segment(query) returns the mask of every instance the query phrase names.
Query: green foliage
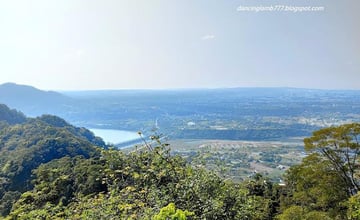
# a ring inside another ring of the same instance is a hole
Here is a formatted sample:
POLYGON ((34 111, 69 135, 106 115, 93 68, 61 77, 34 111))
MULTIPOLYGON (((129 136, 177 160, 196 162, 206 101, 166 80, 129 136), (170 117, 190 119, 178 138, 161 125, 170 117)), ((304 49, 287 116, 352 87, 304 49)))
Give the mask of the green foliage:
POLYGON ((298 206, 294 205, 296 206, 292 206, 287 209, 281 214, 277 216, 277 219, 280 220, 331 220, 335 218, 331 218, 326 212, 318 211, 310 211, 309 213, 308 209, 298 206))
POLYGON ((0 121, 3 121, 9 124, 15 124, 24 123, 26 120, 26 118, 24 114, 15 110, 11 110, 10 108, 3 104, 0 104, 0 121))
POLYGON ((66 122, 65 120, 56 116, 50 115, 41 115, 43 116, 37 118, 37 121, 38 120, 45 123, 50 126, 56 128, 60 128, 65 129, 77 138, 81 139, 85 141, 89 141, 93 144, 101 147, 106 148, 106 146, 104 142, 101 138, 94 136, 94 134, 90 131, 88 129, 75 127, 66 122))
POLYGON ((329 161, 330 165, 340 176, 346 187, 344 188, 350 196, 354 195, 360 190, 360 178, 358 177, 359 171, 358 169, 359 165, 358 157, 360 152, 360 123, 354 123, 352 124, 347 124, 336 127, 325 128, 314 132, 312 137, 304 139, 305 149, 309 151, 316 151, 329 161))
POLYGON ((273 198, 273 192, 271 183, 266 183, 262 177, 258 177, 243 185, 223 180, 215 174, 200 168, 191 167, 180 157, 170 155, 169 148, 155 137, 157 146, 132 152, 127 154, 117 150, 103 150, 100 157, 87 159, 83 158, 71 158, 67 157, 42 165, 34 171, 36 177, 34 189, 23 194, 14 207, 9 217, 16 218, 38 214, 47 215, 47 218, 59 217, 75 219, 183 219, 187 217, 193 219, 270 219, 275 213, 273 198))
POLYGON ((347 187, 346 186, 339 175, 331 166, 327 160, 323 160, 319 154, 314 153, 306 157, 301 164, 290 168, 285 176, 287 185, 284 192, 285 196, 282 197, 282 210, 286 211, 290 207, 298 206, 309 211, 323 211, 328 213, 330 217, 334 218, 338 216, 342 218, 345 217, 343 201, 347 200, 348 196, 347 192, 343 189, 347 187))
POLYGON ((179 209, 176 209, 175 205, 174 203, 170 203, 170 204, 160 210, 160 212, 153 217, 153 220, 186 220, 187 218, 187 216, 191 216, 194 214, 191 212, 187 211, 183 211, 179 209))
POLYGON ((106 188, 101 182, 102 175, 97 171, 102 168, 102 166, 92 159, 86 159, 79 157, 74 158, 64 157, 58 160, 54 160, 46 164, 40 165, 34 172, 37 178, 34 180, 35 186, 33 190, 24 193, 13 207, 14 210, 10 216, 22 217, 26 216, 30 217, 41 213, 43 216, 46 212, 48 216, 64 216, 65 207, 75 198, 75 193, 83 196, 104 191, 106 188))
MULTIPOLYGON (((49 115, 34 119, 30 118, 25 118, 21 124, 2 124, 3 128, 0 131, 0 214, 5 215, 9 212, 14 202, 19 198, 20 194, 33 188, 32 177, 32 171, 37 168, 40 164, 44 163, 67 156, 70 157, 83 156, 84 158, 97 157, 100 155, 99 149, 93 146, 95 145, 104 146, 104 142, 94 136, 92 133, 85 129, 74 127, 68 124, 63 120, 57 117, 49 115)), ((22 114, 8 110, 16 115, 22 114)), ((90 186, 88 190, 93 190, 90 186)))
MULTIPOLYGON (((127 153, 114 149, 107 149, 102 140, 95 137, 89 130, 74 127, 56 116, 45 115, 34 119, 27 118, 24 122, 10 125, 10 122, 2 122, 0 133, 0 214, 8 219, 143 219, 147 220, 174 219, 242 219, 246 220, 267 219, 291 220, 304 219, 359 219, 360 195, 355 194, 359 180, 358 163, 359 143, 357 142, 360 131, 359 123, 324 129, 315 132, 312 137, 305 139, 306 149, 311 152, 300 164, 290 168, 285 174, 286 186, 278 186, 258 173, 245 181, 237 182, 222 178, 220 174, 224 171, 222 161, 217 162, 218 169, 214 172, 206 169, 200 163, 196 165, 187 163, 183 157, 171 155, 169 146, 161 142, 159 136, 151 136, 150 144, 145 141, 144 146, 131 152, 127 153), (102 147, 97 149, 94 145, 102 147)), ((263 159, 270 161, 280 160, 274 154, 260 154, 263 159)), ((205 163, 212 159, 210 154, 205 154, 196 157, 205 163)))
MULTIPOLYGON (((285 176, 286 184, 281 201, 281 206, 282 214, 278 216, 292 216, 292 212, 300 212, 300 210, 304 213, 302 218, 319 219, 323 218, 340 219, 346 219, 346 203, 349 197, 358 192, 359 186, 359 163, 358 159, 360 148, 358 140, 360 140, 360 124, 347 124, 336 127, 325 128, 314 132, 312 137, 304 139, 305 149, 311 153, 303 159, 302 164, 291 167, 287 172, 285 176), (310 215, 313 217, 306 217, 310 215)), ((351 204, 355 204, 354 197, 349 204, 349 213, 354 213, 351 204)), ((287 217, 282 218, 287 220, 287 217)))
POLYGON ((21 193, 17 191, 6 191, 3 195, 0 201, 0 216, 4 216, 8 214, 8 209, 9 211, 12 207, 12 204, 20 197, 21 193))
POLYGON ((347 214, 348 219, 355 220, 360 220, 360 193, 357 193, 357 194, 349 198, 349 199, 347 203, 348 207, 347 214))

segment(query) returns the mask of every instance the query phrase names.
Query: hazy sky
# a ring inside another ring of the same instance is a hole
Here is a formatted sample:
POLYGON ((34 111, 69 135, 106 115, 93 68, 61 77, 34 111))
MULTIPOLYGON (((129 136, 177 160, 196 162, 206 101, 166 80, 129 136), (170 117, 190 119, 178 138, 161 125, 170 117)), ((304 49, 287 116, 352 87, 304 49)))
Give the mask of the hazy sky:
POLYGON ((360 89, 360 0, 95 0, 0 0, 0 83, 13 82, 35 86, 41 89, 62 90, 145 88, 244 87, 292 87, 346 89, 360 89), (241 6, 323 6, 325 11, 311 12, 291 12, 279 11, 247 12, 238 10, 241 6))

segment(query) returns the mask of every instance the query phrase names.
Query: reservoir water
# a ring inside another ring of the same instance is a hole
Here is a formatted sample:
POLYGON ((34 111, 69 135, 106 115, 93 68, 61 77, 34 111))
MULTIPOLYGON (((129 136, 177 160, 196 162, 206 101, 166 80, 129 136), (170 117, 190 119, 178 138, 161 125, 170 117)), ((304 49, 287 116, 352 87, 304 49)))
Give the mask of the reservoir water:
POLYGON ((106 143, 117 144, 134 140, 139 139, 139 136, 137 132, 121 130, 109 129, 88 129, 91 131, 97 136, 101 137, 105 142, 106 143))

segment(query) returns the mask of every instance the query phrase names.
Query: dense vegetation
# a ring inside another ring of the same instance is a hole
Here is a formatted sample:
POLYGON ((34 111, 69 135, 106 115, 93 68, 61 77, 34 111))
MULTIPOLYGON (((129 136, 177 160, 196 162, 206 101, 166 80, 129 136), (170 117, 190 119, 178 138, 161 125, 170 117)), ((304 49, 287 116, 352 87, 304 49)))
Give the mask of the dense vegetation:
POLYGON ((96 138, 91 132, 83 128, 77 128, 70 125, 63 120, 54 116, 46 115, 36 118, 27 118, 21 113, 14 110, 10 110, 7 106, 1 104, 0 109, 1 114, 0 147, 0 213, 4 215, 8 213, 11 207, 12 202, 18 199, 21 193, 33 188, 31 181, 32 170, 36 168, 41 164, 66 156, 72 157, 81 156, 88 158, 100 155, 98 149, 94 147, 96 145, 101 147, 105 147, 104 143, 100 138, 96 138))
POLYGON ((360 124, 350 124, 318 130, 310 137, 305 139, 305 147, 308 154, 299 165, 292 166, 285 174, 286 185, 278 185, 258 174, 237 184, 203 168, 189 163, 179 156, 170 155, 169 145, 160 142, 158 136, 152 136, 151 142, 129 153, 109 148, 99 139, 86 129, 73 127, 58 117, 47 115, 36 118, 26 118, 20 113, 1 105, 0 111, 7 112, 8 117, 2 117, 0 136, 0 214, 6 219, 281 219, 360 219, 360 194, 358 193, 360 181, 358 156, 359 152, 360 124), (14 120, 22 117, 24 120, 14 120))

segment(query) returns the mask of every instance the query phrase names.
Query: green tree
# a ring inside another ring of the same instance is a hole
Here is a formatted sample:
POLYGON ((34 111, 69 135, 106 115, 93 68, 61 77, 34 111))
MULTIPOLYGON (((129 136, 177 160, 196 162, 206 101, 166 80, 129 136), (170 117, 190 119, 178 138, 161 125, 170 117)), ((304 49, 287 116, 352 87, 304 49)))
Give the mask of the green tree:
POLYGON ((180 209, 176 209, 175 205, 174 203, 170 203, 167 206, 162 208, 159 213, 154 216, 153 219, 154 220, 186 220, 188 216, 192 216, 194 213, 188 211, 184 211, 180 209))
POLYGON ((0 121, 4 121, 8 123, 9 124, 20 124, 25 122, 26 121, 26 117, 24 114, 13 109, 11 109, 7 106, 3 104, 0 104, 0 121))
POLYGON ((318 211, 310 211, 306 208, 302 208, 304 207, 294 205, 285 210, 282 214, 277 216, 277 219, 280 220, 332 220, 335 218, 331 218, 326 212, 318 211))
POLYGON ((304 139, 305 147, 306 151, 314 151, 318 152, 329 161, 331 166, 339 175, 346 186, 345 188, 349 196, 355 195, 359 190, 359 163, 358 158, 360 150, 359 140, 360 141, 360 123, 354 123, 352 124, 347 124, 336 127, 325 128, 314 132, 312 136, 304 139))
POLYGON ((345 212, 343 211, 347 208, 342 203, 347 200, 348 196, 347 192, 343 189, 347 187, 346 186, 339 175, 338 172, 333 169, 329 161, 324 159, 319 154, 315 153, 304 158, 301 164, 291 167, 287 172, 285 176, 286 186, 283 190, 283 195, 281 199, 281 209, 285 214, 290 212, 286 209, 294 210, 294 206, 299 207, 305 212, 316 211, 327 212, 331 217, 335 218, 336 216, 345 217, 345 212))
POLYGON ((358 157, 360 150, 359 142, 360 134, 360 124, 347 124, 336 127, 325 128, 314 132, 312 136, 304 139, 305 148, 310 154, 302 160, 301 164, 292 167, 285 173, 286 186, 283 191, 281 198, 281 209, 282 213, 279 218, 286 219, 285 215, 294 216, 293 212, 304 213, 302 219, 309 218, 310 212, 313 217, 320 218, 325 215, 334 219, 346 219, 346 202, 348 198, 358 192, 359 186, 359 164, 358 157))
POLYGON ((347 213, 348 219, 353 220, 360 220, 360 193, 357 194, 349 198, 348 203, 347 202, 348 208, 347 213))

